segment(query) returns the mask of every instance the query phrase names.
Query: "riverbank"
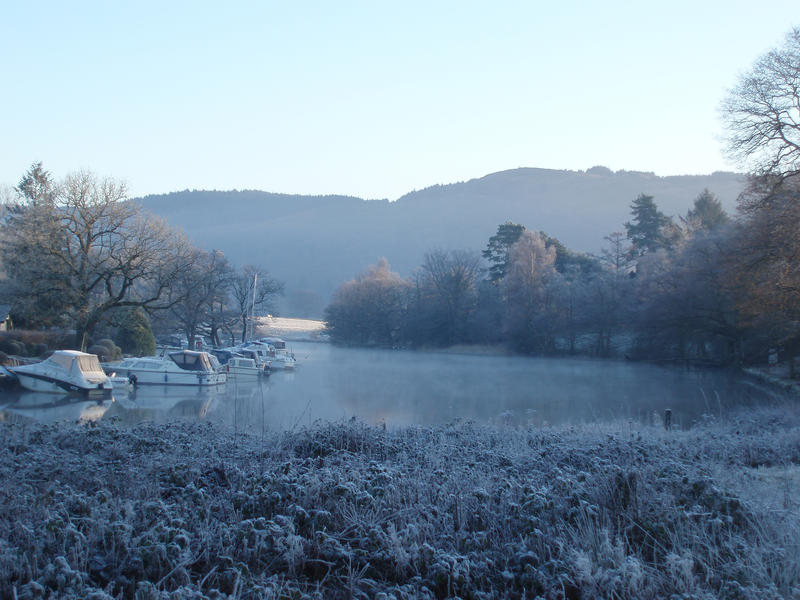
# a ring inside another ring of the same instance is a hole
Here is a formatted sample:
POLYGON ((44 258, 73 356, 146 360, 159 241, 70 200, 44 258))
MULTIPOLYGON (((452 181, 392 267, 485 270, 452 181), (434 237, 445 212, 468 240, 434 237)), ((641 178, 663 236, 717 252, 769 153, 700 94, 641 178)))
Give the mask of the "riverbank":
POLYGON ((144 424, 129 428, 110 423, 78 425, 1 425, 0 596, 12 598, 261 598, 265 597, 366 598, 542 598, 649 597, 757 598, 794 597, 800 590, 797 466, 800 462, 800 415, 795 407, 744 413, 724 423, 706 422, 687 432, 623 425, 536 429, 497 429, 464 425, 386 430, 354 422, 322 424, 306 429, 255 436, 237 435, 206 423, 144 424))
POLYGON ((748 374, 779 389, 800 397, 800 382, 791 376, 791 370, 789 365, 785 363, 775 365, 743 368, 743 372, 748 374))
POLYGON ((282 338, 286 341, 307 341, 320 342, 327 341, 327 335, 325 332, 325 322, 318 320, 268 316, 266 317, 258 317, 257 332, 258 337, 278 337, 282 338))

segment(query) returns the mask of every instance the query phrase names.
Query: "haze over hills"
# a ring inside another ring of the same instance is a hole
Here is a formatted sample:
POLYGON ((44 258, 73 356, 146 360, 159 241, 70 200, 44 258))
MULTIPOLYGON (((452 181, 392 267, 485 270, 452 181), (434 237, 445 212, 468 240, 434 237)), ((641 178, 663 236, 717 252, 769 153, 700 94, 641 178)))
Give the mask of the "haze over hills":
POLYGON ((333 289, 385 256, 394 270, 407 277, 422 263, 425 252, 434 248, 482 250, 501 222, 513 221, 555 237, 572 250, 595 253, 603 247, 603 237, 614 231, 624 231, 624 222, 630 219, 630 203, 641 193, 652 195, 662 212, 673 217, 685 214, 699 193, 708 188, 731 214, 735 212, 736 200, 744 185, 743 175, 721 171, 712 174, 661 177, 650 173, 630 171, 613 172, 603 166, 581 171, 522 168, 494 173, 478 179, 414 191, 392 202, 341 196, 305 196, 252 191, 186 191, 138 198, 139 203, 189 235, 200 248, 222 250, 234 264, 259 264, 286 284, 286 294, 278 311, 293 316, 320 317, 333 289))

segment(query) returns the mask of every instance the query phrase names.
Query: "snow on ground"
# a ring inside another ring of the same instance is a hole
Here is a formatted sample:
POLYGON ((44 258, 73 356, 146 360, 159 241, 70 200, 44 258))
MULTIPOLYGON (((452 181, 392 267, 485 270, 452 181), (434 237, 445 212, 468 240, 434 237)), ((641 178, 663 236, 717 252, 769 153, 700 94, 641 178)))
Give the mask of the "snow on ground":
POLYGON ((470 423, 386 430, 357 422, 319 423, 309 428, 245 436, 203 421, 123 426, 114 422, 57 425, 0 423, 0 597, 11 598, 396 598, 787 598, 800 596, 800 534, 795 488, 786 491, 789 480, 780 470, 800 466, 800 410, 787 407, 743 413, 724 423, 709 420, 686 432, 624 424, 541 429, 480 427, 470 423), (769 503, 755 502, 745 493, 752 477, 760 477, 759 495, 771 494, 769 503))
POLYGON ((325 322, 317 320, 266 316, 259 318, 258 331, 258 335, 264 337, 280 337, 286 340, 299 341, 322 341, 324 337, 325 322))

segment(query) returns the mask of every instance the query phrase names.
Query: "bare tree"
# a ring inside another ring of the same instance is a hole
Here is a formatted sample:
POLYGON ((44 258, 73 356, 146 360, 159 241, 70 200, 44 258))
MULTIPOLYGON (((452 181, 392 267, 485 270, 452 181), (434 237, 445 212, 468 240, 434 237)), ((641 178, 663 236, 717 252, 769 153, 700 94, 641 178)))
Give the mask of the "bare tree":
POLYGON ((331 303, 326 310, 327 330, 335 342, 385 346, 393 346, 402 341, 402 330, 407 308, 409 282, 392 272, 386 258, 381 258, 378 262, 356 278, 341 285, 335 292, 331 303))
POLYGON ((547 247, 543 238, 539 232, 524 231, 517 242, 512 246, 509 255, 509 267, 504 281, 507 310, 506 327, 509 339, 516 348, 524 352, 540 351, 552 341, 549 330, 542 318, 549 308, 548 285, 551 279, 556 276, 555 264, 556 250, 553 246, 547 247))
POLYGON ((429 332, 435 339, 422 341, 435 341, 448 345, 461 341, 467 341, 467 335, 475 309, 477 300, 477 282, 482 271, 480 254, 464 250, 445 250, 437 249, 426 253, 418 278, 418 288, 420 292, 420 298, 431 318, 429 322, 435 324, 434 331, 429 332))
POLYGON ((608 243, 606 247, 602 249, 600 259, 604 266, 618 277, 628 276, 633 267, 633 263, 631 259, 631 248, 630 244, 626 242, 626 236, 624 232, 616 231, 604 237, 604 240, 608 243))
POLYGON ((143 213, 139 207, 127 201, 125 185, 110 178, 100 179, 90 172, 79 172, 67 176, 54 190, 52 200, 46 194, 25 191, 25 177, 19 189, 32 201, 19 207, 3 224, 0 252, 9 277, 13 282, 13 294, 17 304, 36 303, 41 295, 49 299, 48 308, 51 317, 58 314, 74 322, 77 346, 85 349, 88 336, 108 311, 122 306, 140 306, 148 310, 169 307, 165 293, 180 272, 186 269, 190 245, 183 235, 169 228, 164 221, 143 213))
POLYGON ((167 296, 173 301, 169 313, 186 335, 190 348, 194 348, 196 335, 208 332, 213 336, 215 332, 207 331, 218 306, 225 304, 233 271, 226 257, 219 251, 206 252, 198 250, 193 250, 189 267, 176 275, 167 296))
POLYGON ((727 149, 730 156, 741 166, 754 175, 782 179, 800 174, 800 28, 795 28, 787 34, 783 46, 772 50, 757 60, 751 69, 728 94, 720 107, 727 131, 727 149))
POLYGON ((745 315, 751 320, 767 312, 782 315, 789 322, 794 323, 792 329, 797 330, 800 322, 800 274, 797 267, 800 262, 800 240, 796 232, 800 229, 800 180, 790 180, 777 187, 764 184, 771 189, 768 193, 751 187, 752 195, 745 195, 740 202, 740 211, 743 217, 743 224, 737 231, 737 246, 733 272, 740 287, 743 291, 739 305, 745 315))
POLYGON ((731 362, 739 359, 742 330, 735 299, 740 290, 729 272, 736 248, 741 241, 721 227, 712 232, 698 233, 678 253, 657 252, 642 261, 637 278, 637 307, 635 315, 638 333, 637 349, 642 355, 654 358, 682 360, 731 362))
POLYGON ((283 293, 284 284, 274 279, 262 268, 252 265, 245 265, 231 277, 229 286, 231 298, 231 312, 239 321, 242 327, 241 336, 242 342, 246 341, 249 318, 252 312, 262 312, 270 307, 276 296, 283 293))

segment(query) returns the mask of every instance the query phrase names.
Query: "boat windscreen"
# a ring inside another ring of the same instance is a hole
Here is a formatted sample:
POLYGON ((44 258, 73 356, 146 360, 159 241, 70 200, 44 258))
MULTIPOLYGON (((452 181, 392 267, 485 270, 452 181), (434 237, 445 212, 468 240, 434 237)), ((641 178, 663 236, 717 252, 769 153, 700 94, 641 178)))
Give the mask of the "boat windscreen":
POLYGON ((77 357, 78 365, 80 369, 85 375, 98 376, 102 375, 105 376, 105 374, 96 355, 84 355, 77 357))
POLYGON ((176 352, 169 355, 172 360, 182 369, 192 371, 212 371, 210 364, 205 354, 200 353, 176 352))
POLYGON ((50 356, 49 361, 57 365, 68 372, 72 365, 73 357, 67 354, 57 352, 50 356))

